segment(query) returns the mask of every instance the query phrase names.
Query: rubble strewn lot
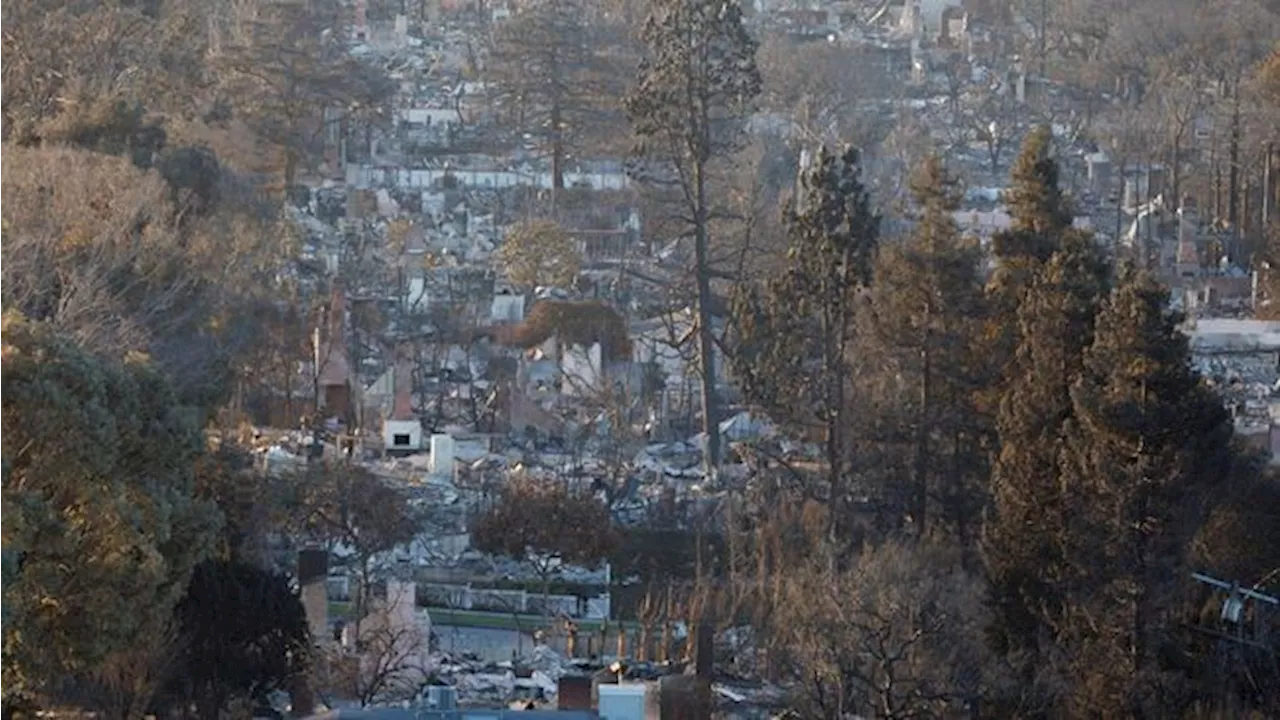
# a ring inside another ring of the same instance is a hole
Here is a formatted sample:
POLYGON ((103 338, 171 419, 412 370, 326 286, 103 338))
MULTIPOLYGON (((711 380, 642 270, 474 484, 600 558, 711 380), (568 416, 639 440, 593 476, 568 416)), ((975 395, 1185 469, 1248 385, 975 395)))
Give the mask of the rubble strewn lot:
MULTIPOLYGON (((562 677, 601 671, 607 651, 594 660, 566 659, 519 624, 544 609, 540 632, 556 620, 601 621, 614 613, 609 592, 630 579, 565 563, 556 569, 556 582, 600 589, 598 596, 529 593, 541 577, 527 563, 489 556, 471 548, 470 525, 510 477, 536 478, 591 490, 608 499, 615 521, 624 526, 645 520, 673 501, 711 506, 750 473, 751 446, 800 464, 819 455, 817 446, 779 435, 767 419, 733 406, 718 430, 736 452, 717 478, 707 478, 700 463, 706 438, 696 432, 697 371, 692 352, 693 314, 662 295, 687 244, 680 238, 655 237, 619 158, 572 158, 564 188, 553 188, 551 167, 529 138, 513 136, 495 121, 495 89, 464 76, 477 28, 442 24, 430 33, 372 31, 350 51, 382 62, 401 89, 390 128, 368 128, 357 148, 343 144, 337 161, 288 212, 302 240, 297 273, 303 289, 335 285, 344 305, 325 341, 359 358, 350 371, 350 416, 358 419, 354 442, 337 418, 328 418, 320 445, 305 431, 264 432, 260 462, 271 474, 296 470, 313 454, 345 455, 399 490, 426 522, 420 537, 388 554, 387 564, 411 569, 419 603, 436 608, 428 675, 455 688, 461 706, 551 705, 562 677), (555 202, 579 252, 583 279, 574 287, 515 288, 495 259, 512 229, 549 202, 555 202), (604 340, 599 317, 585 323, 600 335, 581 339, 560 312, 557 327, 530 329, 531 308, 564 302, 579 307, 592 302, 614 314, 626 342, 604 340), (393 422, 408 422, 414 433, 387 430, 393 422)), ((1011 221, 1000 195, 1012 149, 1029 124, 1024 103, 1030 91, 1068 107, 1071 89, 1045 81, 1032 88, 1023 66, 986 66, 972 48, 993 42, 989 30, 964 22, 963 37, 922 41, 924 30, 903 16, 860 27, 779 12, 757 19, 775 32, 820 37, 873 51, 908 89, 895 97, 859 99, 859 111, 883 133, 883 147, 866 160, 877 194, 887 203, 905 194, 901 170, 912 163, 904 138, 919 136, 941 148, 969 185, 954 221, 984 245, 1011 221), (949 64, 964 54, 962 73, 949 64)), ((1245 271, 1228 261, 1217 267, 1180 268, 1186 244, 1207 245, 1197 226, 1188 241, 1182 209, 1151 196, 1151 166, 1119 178, 1105 152, 1080 132, 1078 116, 1063 113, 1049 118, 1064 164, 1063 182, 1077 200, 1075 224, 1109 247, 1134 249, 1145 241, 1158 248, 1158 271, 1177 285, 1176 300, 1201 319, 1242 307, 1245 271)), ((1243 433, 1270 432, 1280 379, 1275 348, 1256 347, 1274 328, 1242 325, 1231 342, 1190 329, 1197 368, 1223 394, 1243 433)), ((714 686, 722 707, 743 717, 781 704, 786 693, 765 681, 749 629, 733 628, 719 637, 720 667, 729 674, 714 686)), ((625 672, 629 679, 651 679, 672 669, 633 661, 625 672)), ((309 389, 323 371, 314 362, 299 368, 295 386, 309 389)), ((792 121, 762 115, 757 126, 785 136, 792 121)))

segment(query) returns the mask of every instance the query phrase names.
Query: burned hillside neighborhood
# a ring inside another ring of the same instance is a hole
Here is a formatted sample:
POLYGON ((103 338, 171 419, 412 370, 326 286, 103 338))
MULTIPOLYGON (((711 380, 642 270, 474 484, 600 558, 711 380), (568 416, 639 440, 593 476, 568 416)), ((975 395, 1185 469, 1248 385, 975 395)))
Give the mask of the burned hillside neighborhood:
POLYGON ((1280 4, 1263 0, 3 0, 3 700, 5 717, 531 719, 1267 718, 1280 716, 1280 4))

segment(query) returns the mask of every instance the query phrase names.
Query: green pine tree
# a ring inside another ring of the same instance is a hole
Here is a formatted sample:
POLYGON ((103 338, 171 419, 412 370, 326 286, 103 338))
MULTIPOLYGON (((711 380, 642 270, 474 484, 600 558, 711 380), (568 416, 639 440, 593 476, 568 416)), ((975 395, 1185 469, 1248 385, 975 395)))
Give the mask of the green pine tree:
MULTIPOLYGON (((1059 188, 1060 169, 1057 162, 1052 156, 1052 130, 1042 124, 1029 133, 1011 171, 1011 186, 1003 195, 1013 222, 1013 231, 1027 231, 1051 237, 1062 232, 1072 224, 1073 214, 1066 198, 1059 188)), ((1032 243, 1019 244, 1019 238, 1006 234, 1002 242, 997 242, 998 254, 1035 256, 1045 261, 1045 246, 1032 243)))
POLYGON ((1051 637, 1055 621, 1060 615, 1060 578, 1063 571, 1066 522, 1070 511, 1057 472, 1063 428, 1072 415, 1071 388, 1082 372, 1084 351, 1092 341, 1096 316, 1107 290, 1110 268, 1091 237, 1077 232, 1068 236, 1064 248, 1053 256, 1025 295, 1018 314, 1018 346, 1009 379, 1003 389, 996 425, 1000 448, 991 474, 991 512, 984 523, 982 548, 996 617, 993 633, 998 648, 1026 664, 1022 668, 1030 673, 1036 665, 1039 643, 1051 637))
POLYGON ((1049 127, 1041 126, 1029 133, 1011 171, 1010 186, 1003 195, 1012 220, 1011 227, 992 236, 991 251, 997 264, 987 286, 991 316, 987 333, 991 342, 990 359, 994 367, 1003 370, 1013 361, 1017 340, 1018 305, 1037 273, 1056 251, 1063 246, 1064 238, 1072 229, 1073 212, 1059 187, 1059 170, 1057 161, 1052 157, 1052 135, 1049 127))
POLYGON ((1072 700, 1080 714, 1168 716, 1169 708, 1160 709, 1152 682, 1156 668, 1156 654, 1169 626, 1169 597, 1185 579, 1183 563, 1191 539, 1213 505, 1216 490, 1232 469, 1232 424, 1218 397, 1208 389, 1190 366, 1188 344, 1179 327, 1182 317, 1168 309, 1168 290, 1149 275, 1129 269, 1098 316, 1094 340, 1084 357, 1083 373, 1072 389, 1072 420, 1067 424, 1060 464, 1062 484, 1073 503, 1065 549, 1067 576, 1064 620, 1057 635, 1072 660, 1072 700))
POLYGON ((871 209, 869 196, 861 181, 858 151, 849 148, 838 155, 820 147, 809 167, 800 174, 797 200, 785 211, 790 244, 785 272, 760 288, 743 292, 735 301, 736 346, 730 362, 747 398, 785 426, 825 443, 827 493, 833 505, 831 533, 835 533, 850 473, 848 439, 851 422, 853 369, 850 361, 861 289, 869 282, 879 234, 879 216, 871 209))
POLYGON ((968 535, 968 518, 976 513, 979 479, 985 476, 984 452, 979 445, 982 422, 973 401, 984 374, 975 343, 984 306, 981 271, 981 251, 977 244, 961 237, 953 215, 962 195, 958 184, 935 155, 923 162, 911 183, 917 214, 914 231, 904 244, 885 248, 880 255, 873 290, 875 341, 892 372, 891 391, 898 400, 889 412, 891 427, 911 456, 905 463, 911 469, 905 509, 919 535, 927 531, 931 497, 937 499, 963 540, 968 535))

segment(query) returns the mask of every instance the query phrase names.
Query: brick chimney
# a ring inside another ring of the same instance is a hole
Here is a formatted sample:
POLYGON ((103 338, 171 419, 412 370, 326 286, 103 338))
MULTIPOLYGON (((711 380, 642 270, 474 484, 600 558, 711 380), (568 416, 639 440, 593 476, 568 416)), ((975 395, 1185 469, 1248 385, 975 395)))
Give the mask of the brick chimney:
POLYGON ((412 371, 411 350, 407 347, 400 347, 397 352, 394 374, 394 396, 393 407, 390 418, 397 421, 407 421, 416 420, 412 405, 412 371))
POLYGON ((579 676, 567 675, 560 678, 558 682, 557 701, 557 709, 562 710, 592 710, 593 679, 588 676, 579 676))

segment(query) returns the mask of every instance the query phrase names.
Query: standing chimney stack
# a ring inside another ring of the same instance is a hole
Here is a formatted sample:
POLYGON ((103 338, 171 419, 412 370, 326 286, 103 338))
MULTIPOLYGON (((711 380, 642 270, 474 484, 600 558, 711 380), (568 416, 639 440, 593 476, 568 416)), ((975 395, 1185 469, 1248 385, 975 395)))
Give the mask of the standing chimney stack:
POLYGON ((310 548, 299 551, 298 559, 298 582, 301 599, 314 642, 318 642, 328 637, 328 595, 327 591, 328 569, 328 554, 325 550, 310 548))

